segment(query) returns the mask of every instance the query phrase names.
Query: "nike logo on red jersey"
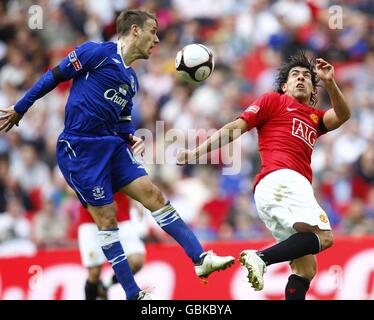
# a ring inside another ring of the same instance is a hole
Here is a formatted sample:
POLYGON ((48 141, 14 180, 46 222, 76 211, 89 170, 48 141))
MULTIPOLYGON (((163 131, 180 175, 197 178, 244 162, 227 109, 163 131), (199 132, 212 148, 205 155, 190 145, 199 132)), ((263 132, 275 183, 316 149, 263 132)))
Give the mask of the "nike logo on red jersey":
POLYGON ((296 111, 298 109, 296 108, 288 108, 287 106, 287 111, 292 112, 292 111, 296 111))

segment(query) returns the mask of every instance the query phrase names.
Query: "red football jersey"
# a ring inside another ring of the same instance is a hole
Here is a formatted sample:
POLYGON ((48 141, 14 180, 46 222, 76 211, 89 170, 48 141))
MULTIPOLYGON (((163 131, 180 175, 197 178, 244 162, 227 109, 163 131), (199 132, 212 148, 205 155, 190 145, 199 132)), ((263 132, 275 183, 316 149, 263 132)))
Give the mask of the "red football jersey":
MULTIPOLYGON (((130 201, 128 197, 124 194, 122 192, 118 192, 114 194, 113 198, 117 211, 117 221, 119 222, 129 220, 130 205, 130 201)), ((87 209, 82 206, 80 206, 79 224, 86 223, 93 223, 94 221, 91 216, 87 209)))
POLYGON ((320 130, 320 122, 323 116, 326 111, 317 109, 300 103, 298 101, 286 94, 273 93, 269 93, 261 96, 248 107, 239 117, 246 121, 248 125, 248 130, 256 127, 258 134, 258 138, 259 150, 261 158, 261 171, 256 177, 255 186, 265 176, 271 172, 280 169, 290 169, 298 172, 312 182, 311 156, 317 138, 326 132, 320 130))

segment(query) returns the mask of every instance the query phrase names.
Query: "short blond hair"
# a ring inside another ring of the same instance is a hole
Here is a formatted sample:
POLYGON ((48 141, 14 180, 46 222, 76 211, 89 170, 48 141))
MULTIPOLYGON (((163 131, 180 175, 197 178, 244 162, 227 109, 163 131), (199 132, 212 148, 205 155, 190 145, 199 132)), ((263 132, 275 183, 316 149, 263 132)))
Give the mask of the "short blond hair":
POLYGON ((116 30, 119 37, 124 36, 128 34, 130 30, 132 25, 135 24, 139 26, 141 28, 143 28, 144 24, 148 19, 152 19, 156 21, 157 24, 157 20, 155 16, 151 13, 144 11, 136 9, 128 9, 130 10, 125 10, 121 12, 116 21, 116 30))

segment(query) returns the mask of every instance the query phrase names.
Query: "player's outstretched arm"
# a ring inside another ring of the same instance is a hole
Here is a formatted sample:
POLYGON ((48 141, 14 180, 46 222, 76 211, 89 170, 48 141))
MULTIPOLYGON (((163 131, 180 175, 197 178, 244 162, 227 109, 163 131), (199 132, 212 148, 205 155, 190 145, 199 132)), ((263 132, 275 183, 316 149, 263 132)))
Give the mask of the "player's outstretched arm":
POLYGON ((49 70, 43 74, 27 93, 14 105, 8 108, 4 109, 0 109, 0 131, 5 129, 7 133, 14 125, 18 126, 19 122, 27 111, 33 104, 37 100, 45 95, 52 90, 58 85, 59 81, 56 81, 55 76, 53 70, 49 70))
POLYGON ((92 42, 87 42, 79 46, 60 62, 60 64, 44 73, 38 80, 16 104, 6 109, 2 109, 2 114, 0 114, 0 130, 4 130, 9 131, 14 125, 18 125, 23 116, 34 103, 37 100, 56 88, 59 83, 78 77, 92 69, 99 67, 100 65, 106 58, 103 54, 100 45, 92 42))
POLYGON ((177 164, 180 165, 187 164, 210 152, 222 147, 238 138, 240 136, 248 130, 247 122, 240 118, 236 120, 227 124, 220 129, 216 132, 199 146, 192 150, 183 150, 178 153, 177 158, 177 164))
POLYGON ((323 117, 323 122, 326 128, 330 131, 335 129, 339 127, 350 118, 351 114, 350 110, 348 106, 342 93, 336 83, 334 79, 334 67, 323 59, 318 58, 316 61, 316 68, 317 74, 323 83, 325 88, 329 95, 332 106, 332 108, 325 113, 323 117))

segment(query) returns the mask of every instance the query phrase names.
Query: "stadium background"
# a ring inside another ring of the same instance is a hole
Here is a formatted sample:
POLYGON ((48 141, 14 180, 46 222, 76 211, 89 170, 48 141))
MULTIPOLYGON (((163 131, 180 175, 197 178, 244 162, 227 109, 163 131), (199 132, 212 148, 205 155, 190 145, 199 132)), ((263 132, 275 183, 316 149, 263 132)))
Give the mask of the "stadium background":
MULTIPOLYGON (((161 41, 149 61, 139 62, 136 67, 142 89, 135 102, 133 117, 136 127, 156 131, 156 120, 163 120, 167 129, 175 127, 185 131, 191 128, 218 128, 235 118, 254 98, 272 89, 277 69, 286 58, 301 48, 334 64, 337 80, 352 110, 352 119, 341 128, 321 138, 316 145, 313 157, 314 185, 317 198, 328 214, 337 239, 336 246, 319 256, 320 273, 312 284, 311 299, 370 299, 374 296, 374 103, 374 3, 369 0, 314 1, 280 0, 161 0, 157 1, 125 0, 74 0, 32 1, 2 0, 0 4, 0 107, 13 105, 42 73, 55 64, 78 44, 87 40, 99 41, 115 39, 115 17, 120 10, 130 7, 140 7, 156 12, 159 22, 159 37, 161 41), (179 81, 174 70, 175 53, 185 45, 196 41, 213 48, 217 68, 208 80, 198 85, 188 85, 179 81), (42 29, 30 30, 30 5, 40 5, 43 11, 42 29), (334 5, 343 9, 343 29, 330 29, 334 5)), ((65 83, 36 103, 23 120, 21 126, 7 134, 0 133, 0 299, 83 299, 84 269, 80 265, 76 239, 78 201, 66 192, 65 185, 56 167, 55 146, 57 136, 63 127, 64 107, 70 83, 65 83)), ((257 217, 252 196, 252 183, 259 166, 256 137, 254 130, 243 137, 240 174, 222 176, 222 165, 215 165, 178 167, 173 165, 147 165, 150 176, 159 185, 202 241, 207 242, 218 252, 237 255, 244 248, 265 246, 271 242, 269 234, 257 217)), ((140 225, 148 245, 149 256, 145 269, 137 276, 142 284, 150 287, 160 299, 280 299, 288 270, 285 264, 273 268, 267 273, 265 292, 255 295, 245 282, 245 274, 238 264, 227 272, 218 274, 203 288, 194 277, 188 261, 166 235, 159 231, 146 214, 140 225), (155 280, 162 274, 165 280, 160 283, 155 280)), ((320 89, 319 106, 329 105, 328 96, 320 89)), ((120 288, 113 288, 112 298, 123 298, 120 288)), ((156 149, 163 145, 154 141, 147 149, 156 149)))

